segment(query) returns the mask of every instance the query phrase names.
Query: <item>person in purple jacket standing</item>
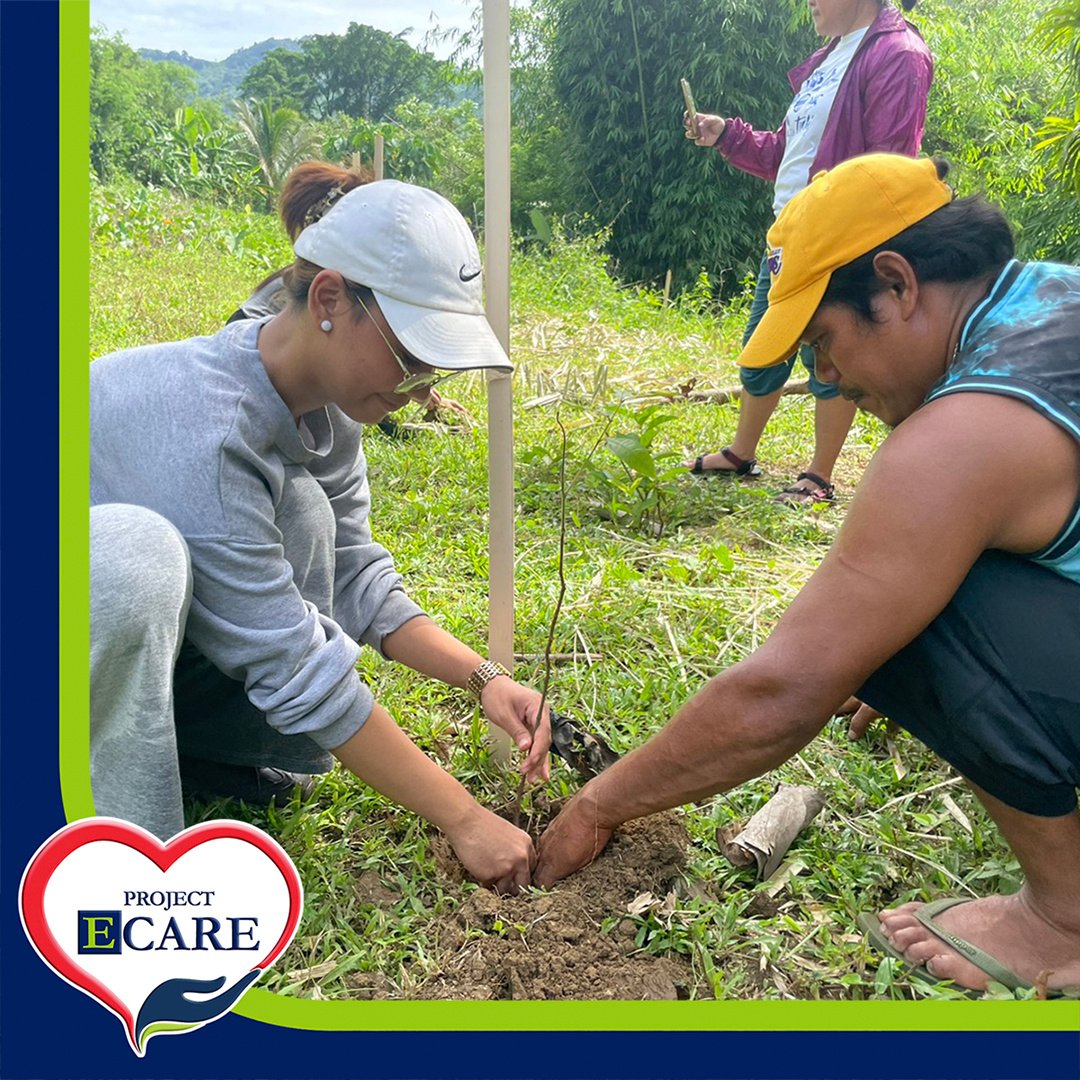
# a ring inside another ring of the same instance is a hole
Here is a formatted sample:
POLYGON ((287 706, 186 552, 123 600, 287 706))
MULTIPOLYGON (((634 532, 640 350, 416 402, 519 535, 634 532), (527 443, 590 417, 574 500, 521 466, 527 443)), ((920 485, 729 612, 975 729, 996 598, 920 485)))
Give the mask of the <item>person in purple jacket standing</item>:
MULTIPOLYGON (((816 31, 830 41, 787 75, 795 94, 782 125, 775 131, 758 131, 741 119, 699 113, 686 119, 686 135, 702 147, 714 147, 735 168, 773 182, 775 215, 819 172, 861 154, 883 151, 915 156, 920 148, 933 69, 932 57, 920 34, 891 3, 874 0, 808 0, 816 31)), ((737 430, 731 444, 717 452, 703 454, 684 464, 693 474, 727 474, 740 477, 761 475, 756 459, 757 446, 794 366, 794 355, 784 364, 762 369, 739 368, 743 392, 737 430)), ((781 502, 810 504, 833 499, 832 472, 855 413, 855 406, 815 376, 812 351, 803 347, 801 355, 815 400, 815 433, 813 457, 805 471, 777 497, 781 502)), ((743 344, 748 341, 768 307, 770 269, 768 252, 761 265, 743 344)), ((901 0, 904 10, 911 10, 918 0, 901 0)))

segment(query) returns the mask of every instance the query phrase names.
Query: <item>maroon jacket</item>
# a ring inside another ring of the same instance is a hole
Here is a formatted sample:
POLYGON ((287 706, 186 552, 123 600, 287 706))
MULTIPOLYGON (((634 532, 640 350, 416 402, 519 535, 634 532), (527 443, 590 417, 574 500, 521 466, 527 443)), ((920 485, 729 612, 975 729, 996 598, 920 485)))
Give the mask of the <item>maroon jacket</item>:
MULTIPOLYGON (((913 156, 918 153, 924 128, 928 94, 933 76, 933 59, 920 34, 891 3, 886 3, 862 40, 839 85, 817 153, 806 179, 807 183, 819 171, 867 152, 893 152, 913 156)), ((769 181, 775 181, 787 141, 784 125, 774 132, 759 132, 739 118, 729 118, 715 148, 736 168, 769 181)), ((795 93, 838 43, 835 38, 787 74, 795 93)))

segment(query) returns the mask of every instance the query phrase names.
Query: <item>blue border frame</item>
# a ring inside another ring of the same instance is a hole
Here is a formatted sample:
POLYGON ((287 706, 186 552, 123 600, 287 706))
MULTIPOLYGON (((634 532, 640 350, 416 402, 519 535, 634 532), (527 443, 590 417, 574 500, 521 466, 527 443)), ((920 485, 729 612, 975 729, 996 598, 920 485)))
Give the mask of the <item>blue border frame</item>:
MULTIPOLYGON (((749 1013, 720 1004, 708 1014, 695 1010, 697 1027, 745 1026, 760 1030, 645 1030, 673 1026, 671 1013, 610 1004, 581 1018, 632 1030, 552 1030, 568 1015, 532 1006, 467 1014, 453 1002, 438 1027, 470 1030, 409 1031, 400 1018, 385 1030, 302 1030, 231 1015, 187 1037, 155 1039, 141 1061, 129 1051, 114 1016, 55 977, 38 959, 23 936, 16 909, 18 880, 35 848, 65 821, 58 776, 58 719, 63 701, 85 710, 85 617, 63 618, 85 604, 85 453, 70 451, 86 433, 84 354, 87 334, 85 100, 66 93, 59 139, 53 124, 61 108, 60 81, 80 78, 61 69, 60 23, 89 13, 85 1, 6 2, 0 3, 0 253, 6 270, 0 295, 6 359, 0 370, 0 513, 15 524, 5 535, 0 573, 0 642, 5 679, 0 680, 3 752, 0 756, 0 893, 4 898, 1 915, 0 1075, 10 1080, 142 1077, 444 1077, 448 1078, 701 1077, 855 1080, 1076 1079, 1080 1074, 1080 1034, 1069 1031, 836 1030, 823 1006, 777 1005, 778 1011, 749 1013), (786 1022, 793 1027, 825 1027, 821 1030, 766 1030, 786 1022), (518 1023, 533 1030, 504 1030, 518 1023), (60 476, 59 500, 52 484, 60 476)), ((1019 1023, 1022 1010, 1006 1013, 988 1002, 978 1013, 923 1002, 889 1028, 920 1022, 939 1030, 952 1017, 969 1028, 1019 1023)), ((307 1028, 334 1027, 331 1008, 307 1028)), ((389 1014, 374 1008, 366 1014, 373 1029, 389 1014)), ((852 1024, 841 1003, 836 1021, 852 1024)))

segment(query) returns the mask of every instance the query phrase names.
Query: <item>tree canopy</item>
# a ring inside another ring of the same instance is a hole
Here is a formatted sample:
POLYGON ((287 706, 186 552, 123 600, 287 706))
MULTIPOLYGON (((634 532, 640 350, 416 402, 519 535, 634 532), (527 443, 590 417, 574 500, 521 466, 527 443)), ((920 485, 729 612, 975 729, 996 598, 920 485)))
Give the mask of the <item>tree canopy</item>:
POLYGON ((811 50, 814 38, 805 27, 792 27, 790 6, 773 0, 687 0, 675 5, 638 0, 544 0, 555 25, 551 64, 556 91, 569 122, 565 151, 574 164, 580 204, 612 227, 612 244, 622 274, 632 279, 658 279, 671 268, 677 283, 693 281, 703 267, 711 274, 738 277, 758 258, 769 218, 770 196, 768 186, 733 169, 684 139, 679 78, 689 79, 700 111, 744 116, 762 129, 779 126, 791 97, 786 71, 811 50))
MULTIPOLYGON (((523 242, 547 242, 558 220, 567 235, 604 231, 615 272, 625 281, 662 281, 670 269, 676 286, 735 290, 756 263, 771 215, 770 185, 737 171, 682 137, 680 77, 690 80, 700 110, 744 117, 758 128, 777 128, 791 99, 786 72, 817 45, 803 0, 679 0, 537 0, 511 10, 513 228, 523 242)), ((123 175, 236 204, 268 205, 290 163, 307 152, 341 162, 357 154, 370 165, 377 133, 385 138, 387 175, 432 186, 450 197, 478 226, 482 223, 484 184, 481 122, 480 7, 470 30, 458 36, 453 60, 444 63, 396 36, 353 22, 345 34, 307 36, 298 51, 275 48, 247 71, 241 101, 229 104, 197 99, 192 74, 185 66, 142 59, 119 38, 91 33, 91 166, 102 181, 123 175)), ((926 38, 936 61, 923 150, 952 160, 950 179, 962 193, 979 192, 1001 205, 1016 227, 1022 256, 1080 261, 1080 0, 1047 0, 1033 8, 1027 0, 923 0, 910 16, 926 38)))
POLYGON ((131 171, 134 163, 142 161, 146 146, 148 125, 155 117, 170 116, 195 92, 195 76, 188 68, 173 62, 155 63, 143 60, 117 35, 107 36, 98 28, 93 28, 90 37, 90 163, 100 179, 106 179, 118 172, 131 171))
POLYGON ((274 50, 248 72, 240 88, 244 98, 272 98, 315 119, 324 119, 337 113, 379 121, 388 118, 395 106, 412 97, 438 102, 448 100, 448 72, 433 56, 410 47, 401 34, 395 35, 353 21, 344 35, 322 34, 302 38, 300 52, 274 50))

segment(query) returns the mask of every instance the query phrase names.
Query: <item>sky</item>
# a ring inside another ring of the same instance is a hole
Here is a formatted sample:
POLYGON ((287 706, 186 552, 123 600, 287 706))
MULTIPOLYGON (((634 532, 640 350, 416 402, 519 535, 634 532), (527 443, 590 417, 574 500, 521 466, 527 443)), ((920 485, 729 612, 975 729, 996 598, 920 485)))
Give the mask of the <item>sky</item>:
POLYGON ((423 44, 424 35, 434 27, 465 29, 470 25, 472 11, 480 6, 481 0, 275 0, 90 0, 90 23, 104 26, 110 35, 120 31, 129 47, 184 52, 204 60, 221 60, 237 50, 269 38, 294 38, 317 33, 344 34, 350 22, 363 23, 394 34, 411 29, 406 38, 415 46, 421 46, 441 57, 448 55, 450 45, 423 44))

